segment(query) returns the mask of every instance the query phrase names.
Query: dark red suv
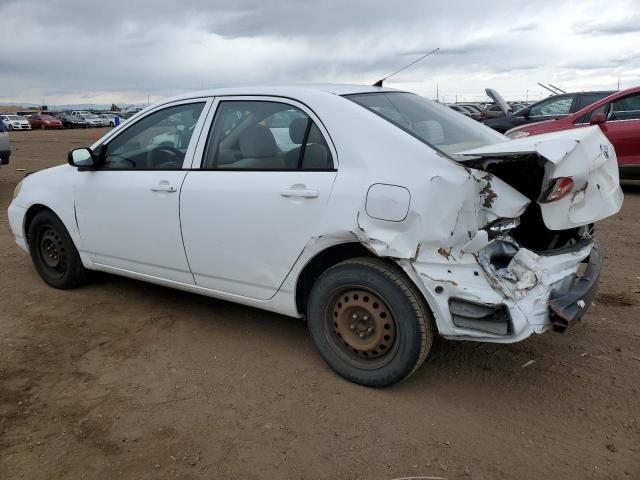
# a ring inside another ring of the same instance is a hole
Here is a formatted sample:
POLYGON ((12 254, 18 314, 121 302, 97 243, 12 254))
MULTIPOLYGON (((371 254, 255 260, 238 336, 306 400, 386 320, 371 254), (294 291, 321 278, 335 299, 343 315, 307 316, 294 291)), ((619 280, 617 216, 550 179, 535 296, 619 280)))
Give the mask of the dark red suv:
POLYGON ((533 135, 593 125, 599 125, 602 131, 613 145, 616 153, 621 178, 628 179, 640 179, 640 87, 634 87, 611 95, 590 105, 567 117, 524 125, 514 128, 506 132, 507 136, 513 139, 533 135))

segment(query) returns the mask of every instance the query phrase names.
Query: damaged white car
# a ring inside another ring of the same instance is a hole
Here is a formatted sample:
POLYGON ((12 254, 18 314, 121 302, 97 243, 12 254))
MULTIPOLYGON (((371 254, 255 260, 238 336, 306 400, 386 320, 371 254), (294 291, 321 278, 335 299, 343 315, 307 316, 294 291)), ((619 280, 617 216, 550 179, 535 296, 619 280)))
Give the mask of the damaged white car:
POLYGON ((493 342, 515 342, 550 328, 563 330, 583 316, 596 290, 602 258, 594 233, 594 223, 619 211, 622 201, 615 151, 596 126, 509 141, 483 125, 415 94, 376 87, 336 85, 312 87, 223 89, 182 96, 148 107, 90 147, 71 151, 68 164, 34 173, 17 186, 8 216, 17 243, 29 253, 42 279, 55 288, 74 288, 85 282, 87 269, 114 273, 306 319, 314 342, 329 366, 352 382, 382 387, 406 379, 426 359, 435 337, 493 342))

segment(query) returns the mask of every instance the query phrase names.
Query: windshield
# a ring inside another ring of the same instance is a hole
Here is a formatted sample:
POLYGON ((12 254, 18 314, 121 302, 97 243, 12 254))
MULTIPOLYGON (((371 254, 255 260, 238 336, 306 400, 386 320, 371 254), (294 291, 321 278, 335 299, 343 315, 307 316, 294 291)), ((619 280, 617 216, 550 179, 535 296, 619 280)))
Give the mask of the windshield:
POLYGON ((452 154, 473 148, 508 140, 504 136, 477 122, 456 112, 448 107, 426 99, 416 94, 401 92, 382 92, 374 93, 348 95, 344 96, 370 110, 429 145, 448 154, 452 154))

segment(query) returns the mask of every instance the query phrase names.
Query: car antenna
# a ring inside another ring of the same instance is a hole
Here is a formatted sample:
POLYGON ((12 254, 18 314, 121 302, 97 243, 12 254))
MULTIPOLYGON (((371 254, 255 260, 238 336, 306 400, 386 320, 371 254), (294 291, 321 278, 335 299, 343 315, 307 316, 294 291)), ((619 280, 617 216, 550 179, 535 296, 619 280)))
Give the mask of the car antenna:
POLYGON ((439 47, 431 51, 430 51, 419 58, 400 69, 381 79, 374 83, 373 86, 378 87, 382 87, 384 81, 400 72, 417 63, 425 58, 430 55, 438 51, 439 47))
POLYGON ((553 88, 564 94, 568 93, 567 92, 554 85, 549 83, 548 85, 553 88))
POLYGON ((537 82, 538 84, 539 85, 552 93, 552 94, 557 95, 558 93, 558 92, 547 86, 539 82, 537 82))

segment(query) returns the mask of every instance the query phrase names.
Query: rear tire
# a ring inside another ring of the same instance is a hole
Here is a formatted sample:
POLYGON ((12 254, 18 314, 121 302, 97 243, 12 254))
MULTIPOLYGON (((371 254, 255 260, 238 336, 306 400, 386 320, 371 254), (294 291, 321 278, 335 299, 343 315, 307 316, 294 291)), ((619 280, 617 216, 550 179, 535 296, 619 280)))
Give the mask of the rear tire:
POLYGON ((405 380, 424 362, 432 346, 436 330, 431 314, 420 293, 399 268, 379 259, 362 257, 342 262, 324 272, 313 285, 308 301, 307 316, 311 336, 322 357, 335 372, 352 382, 373 387, 385 387, 405 380))
POLYGON ((83 265, 78 252, 65 226, 56 215, 49 211, 42 211, 34 217, 29 227, 28 237, 30 254, 35 267, 42 279, 50 286, 60 289, 72 289, 86 283, 87 272, 83 265))

